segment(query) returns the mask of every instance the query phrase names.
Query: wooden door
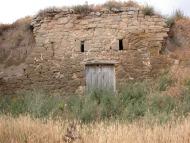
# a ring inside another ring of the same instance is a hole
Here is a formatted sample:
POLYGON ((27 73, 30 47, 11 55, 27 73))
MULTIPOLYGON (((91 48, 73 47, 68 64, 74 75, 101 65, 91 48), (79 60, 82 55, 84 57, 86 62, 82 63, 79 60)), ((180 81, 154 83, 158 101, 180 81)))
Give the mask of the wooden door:
POLYGON ((115 91, 115 70, 114 65, 104 65, 98 64, 96 65, 87 65, 86 68, 86 89, 87 93, 90 93, 94 91, 108 91, 114 93, 115 91))

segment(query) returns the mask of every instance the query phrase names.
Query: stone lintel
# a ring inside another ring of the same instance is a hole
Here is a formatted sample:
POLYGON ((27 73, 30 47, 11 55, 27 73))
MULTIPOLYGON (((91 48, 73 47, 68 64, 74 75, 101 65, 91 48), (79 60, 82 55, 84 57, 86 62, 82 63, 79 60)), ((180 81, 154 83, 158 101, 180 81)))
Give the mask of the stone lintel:
POLYGON ((114 65, 118 63, 117 61, 113 60, 89 60, 91 61, 87 61, 86 60, 85 65, 89 66, 87 65, 114 65))

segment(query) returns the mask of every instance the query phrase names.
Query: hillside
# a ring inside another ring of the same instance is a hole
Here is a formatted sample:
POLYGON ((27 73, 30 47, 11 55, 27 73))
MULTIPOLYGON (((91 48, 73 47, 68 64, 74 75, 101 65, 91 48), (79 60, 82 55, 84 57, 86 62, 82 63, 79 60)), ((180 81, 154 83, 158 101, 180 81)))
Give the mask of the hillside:
POLYGON ((30 24, 32 19, 32 17, 27 17, 17 21, 12 24, 1 24, 0 27, 0 80, 3 76, 5 79, 7 78, 20 76, 23 72, 23 70, 22 70, 25 66, 24 62, 27 57, 30 53, 35 44, 34 36, 33 35, 32 28, 30 24))
POLYGON ((185 65, 190 65, 190 58, 189 60, 190 54, 190 20, 186 18, 182 19, 180 19, 176 21, 174 25, 170 28, 169 36, 167 41, 167 45, 166 46, 168 51, 169 57, 173 58, 174 59, 179 60, 180 64, 185 65))
POLYGON ((34 38, 32 32, 32 28, 30 25, 32 19, 31 17, 27 17, 23 19, 21 19, 12 24, 8 25, 9 24, 4 24, 0 25, 0 49, 1 51, 0 62, 6 65, 6 66, 17 65, 18 65, 23 62, 27 55, 29 54, 32 47, 35 43, 34 38))
POLYGON ((166 42, 166 48, 165 50, 168 57, 172 62, 172 63, 169 69, 169 73, 170 77, 173 81, 173 84, 169 87, 167 89, 166 93, 169 95, 175 96, 179 96, 183 95, 186 89, 186 87, 189 83, 190 75, 190 50, 190 19, 185 17, 180 17, 182 18, 176 18, 175 21, 170 28, 170 30, 168 33, 168 38, 166 42))

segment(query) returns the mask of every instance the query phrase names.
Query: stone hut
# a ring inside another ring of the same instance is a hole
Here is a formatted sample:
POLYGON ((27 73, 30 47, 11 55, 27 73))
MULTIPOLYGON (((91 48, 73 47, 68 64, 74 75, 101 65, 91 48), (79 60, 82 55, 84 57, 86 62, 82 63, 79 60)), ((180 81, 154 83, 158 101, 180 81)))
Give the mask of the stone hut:
MULTIPOLYGON (((168 29, 162 17, 158 15, 144 15, 141 9, 130 7, 110 10, 104 9, 97 12, 91 12, 86 15, 77 14, 71 10, 51 11, 36 16, 32 21, 33 31, 36 43, 32 51, 27 57, 25 61, 25 66, 23 69, 23 73, 18 78, 10 79, 4 82, 5 86, 15 90, 36 88, 40 88, 54 92, 59 92, 64 95, 73 94, 82 94, 86 91, 90 91, 93 89, 107 89, 116 91, 119 86, 129 80, 138 80, 155 77, 163 67, 167 65, 166 57, 161 53, 164 47, 164 43, 167 36, 168 29)), ((0 88, 2 90, 6 90, 9 88, 0 88)))

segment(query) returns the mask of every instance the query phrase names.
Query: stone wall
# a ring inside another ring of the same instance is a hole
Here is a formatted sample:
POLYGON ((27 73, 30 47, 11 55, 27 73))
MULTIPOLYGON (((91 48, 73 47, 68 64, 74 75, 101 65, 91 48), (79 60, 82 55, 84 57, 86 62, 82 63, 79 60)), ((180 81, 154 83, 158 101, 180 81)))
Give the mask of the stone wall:
MULTIPOLYGON (((32 88, 40 88, 58 92, 64 95, 83 93, 85 86, 85 62, 92 60, 113 60, 117 62, 116 67, 116 77, 117 87, 126 81, 131 80, 150 78, 155 76, 160 70, 168 64, 165 56, 160 54, 160 52, 164 47, 164 40, 167 36, 168 29, 162 17, 157 15, 151 16, 147 16, 143 15, 142 11, 136 8, 128 8, 118 12, 111 12, 105 11, 97 12, 93 12, 87 15, 83 16, 66 11, 59 12, 55 14, 43 17, 39 15, 33 19, 32 25, 34 26, 34 30, 33 30, 36 42, 36 45, 31 54, 27 58, 25 62, 27 65, 21 78, 13 80, 11 85, 15 86, 13 81, 17 82, 18 87, 12 87, 12 89, 19 88, 29 89, 32 88), (123 50, 119 50, 119 39, 123 39, 123 50), (84 52, 81 52, 80 46, 82 41, 84 41, 84 52)), ((9 83, 10 81, 5 81, 5 83, 9 83)))

